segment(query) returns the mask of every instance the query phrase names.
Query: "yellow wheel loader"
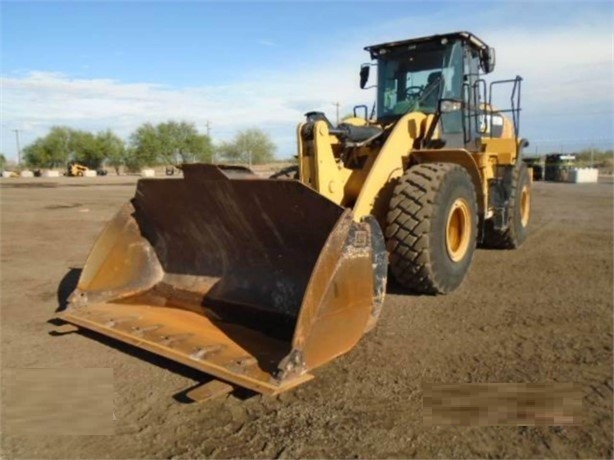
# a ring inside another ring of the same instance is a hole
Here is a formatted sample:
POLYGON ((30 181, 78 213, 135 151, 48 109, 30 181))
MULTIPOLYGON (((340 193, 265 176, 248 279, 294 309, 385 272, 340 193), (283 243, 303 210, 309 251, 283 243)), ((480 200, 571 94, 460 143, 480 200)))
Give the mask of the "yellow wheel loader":
POLYGON ((73 161, 70 161, 67 165, 66 175, 70 177, 82 177, 89 169, 88 167, 73 161))
POLYGON ((109 223, 93 247, 62 319, 142 348, 203 371, 232 384, 271 394, 282 392, 311 378, 309 371, 350 350, 376 322, 382 309, 388 269, 407 290, 425 293, 447 293, 458 287, 466 274, 477 243, 514 249, 524 241, 530 216, 530 181, 520 153, 526 142, 517 137, 521 78, 486 84, 482 76, 494 70, 494 50, 470 33, 459 32, 366 47, 375 62, 360 67, 361 87, 367 87, 370 66, 377 65, 376 103, 370 115, 366 106, 355 107, 355 116, 334 127, 322 113, 310 112, 298 128, 298 180, 260 179, 244 169, 197 164, 183 165, 183 179, 140 179, 135 195, 109 223), (511 84, 511 109, 493 109, 493 88, 511 84))

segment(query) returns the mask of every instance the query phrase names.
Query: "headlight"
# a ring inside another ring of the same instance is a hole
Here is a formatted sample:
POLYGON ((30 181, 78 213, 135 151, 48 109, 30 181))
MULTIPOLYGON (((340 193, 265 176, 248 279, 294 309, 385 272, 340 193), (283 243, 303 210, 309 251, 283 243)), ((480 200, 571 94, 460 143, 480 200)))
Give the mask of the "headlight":
POLYGON ((461 110, 462 106, 462 102, 460 101, 446 100, 441 100, 439 108, 440 108, 440 112, 445 113, 447 113, 461 110))

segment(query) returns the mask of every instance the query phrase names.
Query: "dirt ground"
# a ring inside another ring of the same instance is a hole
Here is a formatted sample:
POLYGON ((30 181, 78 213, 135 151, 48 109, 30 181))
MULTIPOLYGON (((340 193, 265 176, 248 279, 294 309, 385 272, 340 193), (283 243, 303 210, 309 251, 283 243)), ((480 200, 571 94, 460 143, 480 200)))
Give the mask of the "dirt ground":
POLYGON ((242 391, 206 404, 186 404, 181 391, 206 379, 203 374, 93 334, 53 334, 57 327, 49 322, 67 288, 74 285, 77 274, 103 224, 134 191, 135 177, 108 177, 102 178, 4 179, 0 182, 1 210, 1 370, 44 368, 113 368, 114 435, 18 435, 2 418, 2 458, 144 458, 308 457, 533 458, 612 458, 613 426, 612 350, 613 336, 613 183, 608 178, 597 184, 574 185, 534 183, 532 224, 526 245, 516 251, 477 250, 467 280, 456 293, 438 297, 407 295, 391 284, 379 324, 352 352, 315 371, 316 379, 279 397, 265 397, 242 391), (584 417, 580 426, 548 427, 483 426, 479 427, 429 426, 423 422, 423 390, 428 384, 471 382, 576 383, 582 387, 584 417))

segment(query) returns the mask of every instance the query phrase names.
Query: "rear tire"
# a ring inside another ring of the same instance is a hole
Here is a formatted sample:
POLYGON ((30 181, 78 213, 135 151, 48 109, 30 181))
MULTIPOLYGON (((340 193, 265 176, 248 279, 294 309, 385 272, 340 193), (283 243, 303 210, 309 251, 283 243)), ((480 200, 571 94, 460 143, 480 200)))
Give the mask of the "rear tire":
POLYGON ((484 242, 484 246, 489 248, 504 249, 516 249, 526 240, 528 225, 530 221, 531 209, 531 183, 526 164, 522 163, 514 169, 510 197, 507 210, 508 218, 508 226, 506 230, 498 230, 494 228, 492 220, 487 220, 485 224, 484 242))
POLYGON ((475 248, 477 231, 477 209, 475 188, 466 169, 459 165, 448 163, 418 164, 408 170, 401 178, 395 188, 390 203, 386 224, 387 247, 390 257, 390 266, 392 273, 400 284, 414 292, 432 294, 443 294, 451 292, 461 284, 470 265, 475 248))

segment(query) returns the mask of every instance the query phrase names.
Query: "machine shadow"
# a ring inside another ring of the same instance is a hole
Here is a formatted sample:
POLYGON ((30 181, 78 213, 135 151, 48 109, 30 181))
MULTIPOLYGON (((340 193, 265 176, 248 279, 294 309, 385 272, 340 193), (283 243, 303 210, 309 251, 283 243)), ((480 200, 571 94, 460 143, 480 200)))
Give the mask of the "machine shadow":
POLYGON ((394 276, 389 269, 387 279, 386 294, 407 296, 412 297, 421 297, 426 296, 431 297, 436 295, 430 294, 419 293, 413 292, 406 288, 396 281, 394 276))
POLYGON ((68 298, 77 286, 82 270, 81 268, 77 268, 71 267, 67 273, 63 277, 58 286, 57 293, 57 298, 58 306, 54 312, 58 313, 65 310, 68 302, 68 298))

